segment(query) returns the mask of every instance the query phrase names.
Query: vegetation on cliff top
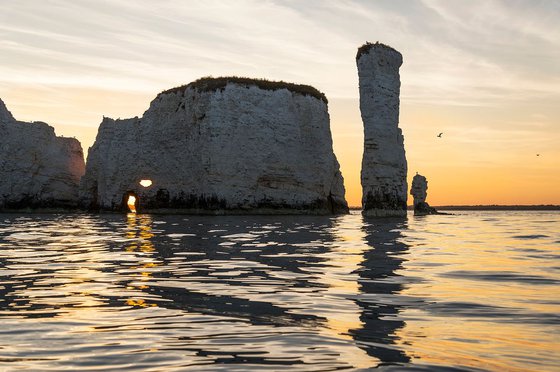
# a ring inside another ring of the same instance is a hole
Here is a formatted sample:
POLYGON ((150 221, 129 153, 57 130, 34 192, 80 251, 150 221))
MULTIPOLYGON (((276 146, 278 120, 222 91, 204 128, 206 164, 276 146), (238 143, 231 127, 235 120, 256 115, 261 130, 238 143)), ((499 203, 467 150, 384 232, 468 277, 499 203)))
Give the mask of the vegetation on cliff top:
POLYGON ((204 77, 188 84, 166 90, 158 94, 159 95, 183 92, 188 88, 192 88, 202 92, 216 91, 216 90, 225 88, 228 83, 232 83, 249 87, 250 86, 255 86, 265 90, 272 90, 287 89, 292 92, 304 95, 308 95, 321 100, 326 103, 329 103, 324 93, 311 86, 298 84, 289 83, 282 81, 271 81, 264 79, 256 79, 233 76, 229 77, 220 77, 216 78, 210 77, 204 77))
POLYGON ((385 44, 381 43, 377 41, 376 43, 367 42, 360 47, 359 46, 358 51, 356 56, 356 60, 357 60, 364 54, 368 53, 370 49, 377 46, 378 47, 383 47, 391 50, 396 52, 400 54, 398 51, 391 47, 385 44))

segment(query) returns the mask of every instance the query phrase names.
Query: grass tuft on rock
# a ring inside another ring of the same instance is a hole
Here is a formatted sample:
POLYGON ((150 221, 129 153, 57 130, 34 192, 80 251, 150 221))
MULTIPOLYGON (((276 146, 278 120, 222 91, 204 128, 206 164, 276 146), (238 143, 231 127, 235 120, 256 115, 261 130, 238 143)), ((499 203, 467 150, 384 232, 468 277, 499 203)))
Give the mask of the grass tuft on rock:
POLYGON ((356 56, 356 60, 357 60, 364 54, 368 53, 371 48, 377 47, 381 47, 389 49, 396 52, 400 54, 398 51, 391 47, 385 44, 378 42, 374 42, 376 43, 367 42, 360 47, 359 46, 358 51, 356 56))
POLYGON ((299 84, 289 83, 282 81, 272 81, 264 79, 258 79, 233 76, 229 77, 220 77, 216 78, 210 77, 204 77, 188 84, 166 90, 158 94, 158 98, 161 95, 182 92, 189 88, 192 88, 202 92, 210 92, 225 88, 227 84, 231 83, 248 87, 252 86, 256 86, 261 89, 275 91, 273 90, 287 89, 291 92, 301 94, 305 96, 311 96, 321 100, 327 105, 328 101, 324 93, 311 86, 299 84))

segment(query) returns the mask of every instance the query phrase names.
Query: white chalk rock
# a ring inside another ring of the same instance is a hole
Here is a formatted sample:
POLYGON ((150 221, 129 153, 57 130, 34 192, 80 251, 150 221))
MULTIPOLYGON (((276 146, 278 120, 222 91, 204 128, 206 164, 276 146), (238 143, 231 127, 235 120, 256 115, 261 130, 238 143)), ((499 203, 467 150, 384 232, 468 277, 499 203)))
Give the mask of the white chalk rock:
POLYGON ((417 173, 413 178, 410 193, 413 197, 414 201, 414 205, 421 203, 426 202, 428 185, 427 178, 417 173))
POLYGON ((56 137, 54 129, 42 121, 32 123, 16 121, 0 99, 0 180, 0 209, 77 207, 78 201, 78 192, 80 179, 85 171, 85 167, 82 148, 78 140, 71 138, 56 137))
POLYGON ((364 216, 406 216, 407 203, 407 168, 402 131, 398 126, 399 120, 399 101, 400 87, 399 68, 402 63, 402 55, 392 48, 379 43, 373 44, 368 43, 359 48, 357 56, 357 64, 359 77, 360 105, 361 114, 364 125, 364 150, 362 162, 361 179, 363 191, 362 204, 364 216))
POLYGON ((414 214, 416 215, 439 214, 436 209, 432 207, 426 202, 428 185, 427 178, 417 173, 413 178, 410 193, 414 199, 414 214))
POLYGON ((124 210, 129 194, 136 196, 138 211, 179 211, 187 213, 308 213, 323 214, 347 212, 343 182, 338 163, 333 151, 326 100, 322 94, 311 87, 238 78, 204 78, 185 86, 160 93, 141 118, 122 120, 103 119, 95 143, 89 152, 86 172, 81 185, 82 200, 87 207, 105 210, 124 210), (138 183, 144 179, 153 181, 145 188, 138 183))

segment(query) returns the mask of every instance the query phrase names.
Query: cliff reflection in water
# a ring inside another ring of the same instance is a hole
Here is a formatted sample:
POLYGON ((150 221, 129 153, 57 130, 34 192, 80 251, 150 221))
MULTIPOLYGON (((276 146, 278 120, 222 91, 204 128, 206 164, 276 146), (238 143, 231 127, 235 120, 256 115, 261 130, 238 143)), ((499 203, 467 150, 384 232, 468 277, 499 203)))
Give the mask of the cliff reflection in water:
POLYGON ((304 216, 171 216, 136 214, 123 215, 0 215, 0 369, 26 369, 43 371, 132 368, 139 370, 206 369, 244 370, 283 369, 322 371, 350 368, 413 368, 429 370, 440 368, 555 371, 557 362, 558 305, 555 294, 560 278, 556 273, 559 213, 537 213, 478 212, 462 215, 421 218, 369 220, 356 213, 334 217, 304 216))
MULTIPOLYGON (((399 241, 400 233, 398 229, 406 228, 405 219, 386 220, 382 223, 365 222, 362 228, 365 243, 357 251, 351 252, 332 243, 340 240, 336 233, 344 230, 339 218, 309 217, 300 219, 265 217, 271 223, 262 223, 263 217, 242 217, 221 217, 200 218, 197 224, 191 224, 188 234, 180 233, 185 229, 169 225, 165 225, 165 234, 153 234, 150 216, 129 214, 127 238, 141 238, 126 249, 151 253, 156 264, 140 266, 151 271, 142 273, 141 285, 135 285, 148 297, 157 299, 158 306, 193 313, 236 318, 255 326, 296 327, 332 329, 337 337, 349 334, 367 354, 375 358, 367 362, 361 355, 360 367, 374 366, 380 363, 404 363, 410 360, 395 344, 395 331, 406 324, 398 318, 399 306, 392 303, 392 298, 402 289, 397 272, 409 247, 399 241), (354 290, 356 307, 349 302, 320 304, 338 288, 354 290), (169 238, 187 242, 179 252, 170 243, 169 238), (344 310, 344 316, 334 313, 330 306, 344 310), (356 258, 343 262, 343 255, 349 254, 356 258), (341 284, 337 277, 357 284, 341 284), (167 270, 151 270, 159 265, 167 270)), ((220 353, 225 363, 237 363, 239 358, 233 355, 226 359, 223 349, 220 353)), ((211 355, 214 351, 198 348, 198 354, 211 355)), ((145 302, 137 299, 126 304, 145 306, 145 302)), ((186 348, 192 340, 187 337, 182 339, 186 348)), ((294 364, 304 363, 304 360, 293 360, 294 364)))
POLYGON ((158 306, 182 311, 239 318, 254 325, 295 326, 304 324, 315 325, 326 321, 324 317, 299 312, 290 306, 293 297, 300 297, 299 292, 319 291, 327 286, 314 281, 316 277, 308 273, 314 271, 318 273, 327 260, 322 256, 329 248, 321 242, 333 240, 328 231, 332 224, 329 218, 319 217, 313 218, 312 230, 286 217, 277 222, 271 217, 263 217, 270 220, 271 224, 261 224, 262 218, 247 217, 238 222, 239 217, 210 217, 194 218, 198 223, 189 225, 188 233, 179 225, 165 225, 165 234, 152 234, 153 221, 148 215, 129 215, 128 239, 139 237, 139 242, 132 242, 126 250, 136 250, 153 255, 154 263, 142 266, 141 286, 134 280, 130 285, 140 289, 151 298, 157 297, 158 306), (272 294, 277 299, 267 298, 272 294), (153 269, 161 265, 163 269, 153 269), (314 253, 308 255, 310 248, 314 253))
POLYGON ((405 326, 405 322, 398 317, 401 306, 395 303, 394 299, 404 287, 397 271, 401 268, 409 247, 398 240, 401 236, 400 230, 406 228, 406 219, 402 218, 392 219, 365 219, 363 227, 368 248, 363 254, 363 260, 360 265, 359 274, 360 294, 356 302, 361 308, 360 320, 363 326, 350 332, 356 341, 358 346, 362 348, 370 355, 380 360, 382 364, 405 363, 411 361, 405 352, 396 346, 396 331, 405 326))

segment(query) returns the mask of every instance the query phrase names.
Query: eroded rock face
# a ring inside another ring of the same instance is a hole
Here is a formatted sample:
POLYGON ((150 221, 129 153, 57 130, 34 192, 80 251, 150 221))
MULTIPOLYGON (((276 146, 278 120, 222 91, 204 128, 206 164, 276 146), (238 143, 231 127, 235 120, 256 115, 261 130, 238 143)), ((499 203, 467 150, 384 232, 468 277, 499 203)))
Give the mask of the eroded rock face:
POLYGON ((10 122, 15 121, 15 120, 10 111, 9 112, 3 101, 0 98, 0 123, 10 122))
POLYGON ((428 185, 426 177, 425 177, 417 173, 413 178, 410 193, 413 196, 414 204, 415 205, 422 202, 426 202, 428 185))
POLYGON ((128 195, 136 195, 138 211, 178 211, 188 213, 313 213, 322 214, 347 212, 343 181, 333 149, 326 100, 311 94, 295 92, 280 86, 264 87, 245 81, 206 79, 204 84, 199 81, 161 93, 156 98, 142 117, 124 120, 103 119, 95 143, 89 152, 86 173, 81 185, 82 202, 89 208, 107 210, 123 210, 128 195), (141 179, 148 179, 153 182, 148 188, 138 184, 141 179))
POLYGON ((400 87, 399 68, 402 63, 402 54, 390 47, 378 43, 366 44, 358 49, 357 61, 359 80, 361 114, 364 125, 364 151, 362 163, 361 180, 363 191, 362 206, 364 216, 405 216, 407 204, 407 168, 402 131, 398 126, 399 118, 399 101, 400 87))
POLYGON ((85 167, 82 148, 78 140, 71 138, 57 137, 53 128, 45 123, 39 122, 31 123, 16 121, 0 99, 0 179, 0 210, 28 208, 68 208, 77 207, 78 201, 78 192, 80 179, 85 171, 85 167))
POLYGON ((417 173, 413 178, 410 193, 414 199, 414 214, 417 215, 438 214, 437 210, 429 205, 426 201, 427 195, 428 183, 426 177, 423 176, 417 173))

